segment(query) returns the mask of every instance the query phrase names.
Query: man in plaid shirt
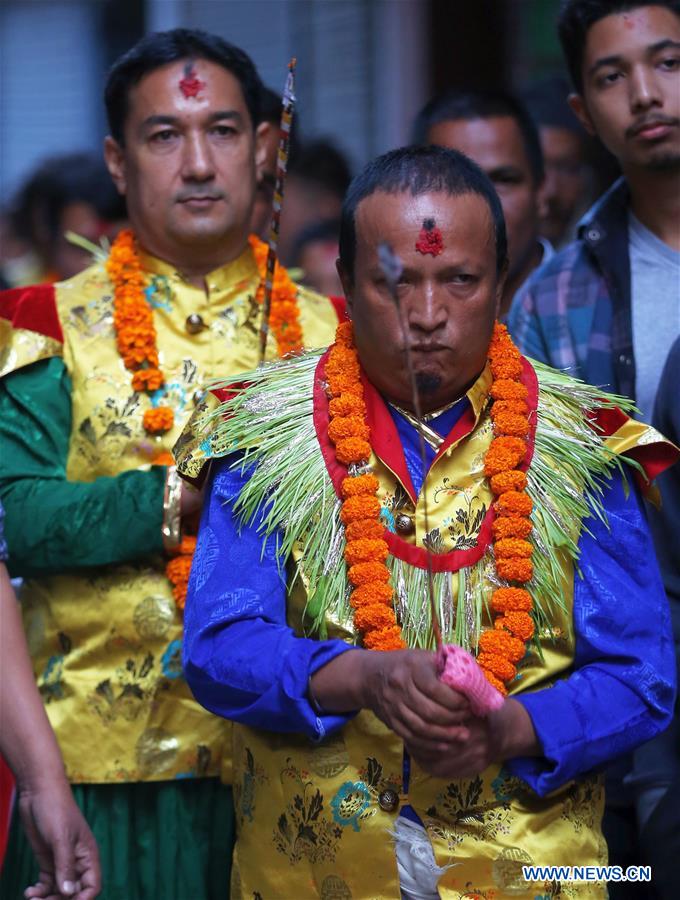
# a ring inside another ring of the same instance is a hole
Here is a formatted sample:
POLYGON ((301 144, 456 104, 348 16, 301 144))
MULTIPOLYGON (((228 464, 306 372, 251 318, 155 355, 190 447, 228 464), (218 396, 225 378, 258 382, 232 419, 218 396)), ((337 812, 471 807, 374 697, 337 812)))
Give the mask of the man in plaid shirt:
MULTIPOLYGON (((651 419, 663 365, 680 328, 680 0, 564 0, 559 23, 559 34, 576 92, 568 99, 573 110, 589 132, 597 135, 617 158, 624 174, 581 220, 577 240, 536 271, 514 299, 509 316, 509 328, 523 353, 585 380, 633 398, 645 420, 651 419)), ((610 845, 610 862, 624 865, 635 862, 633 818, 627 810, 629 786, 634 789, 638 824, 644 837, 646 823, 672 783, 680 779, 680 721, 677 712, 671 729, 637 751, 634 766, 623 785, 620 778, 631 763, 623 761, 608 773, 604 829, 610 845)), ((673 586, 672 542, 680 527, 680 509, 661 483, 664 506, 661 513, 649 512, 656 520, 655 537, 674 622, 676 648, 680 648, 680 598, 673 586)), ((659 859, 671 852, 671 834, 654 836, 659 859)), ((609 885, 612 898, 633 897, 625 885, 609 885)))

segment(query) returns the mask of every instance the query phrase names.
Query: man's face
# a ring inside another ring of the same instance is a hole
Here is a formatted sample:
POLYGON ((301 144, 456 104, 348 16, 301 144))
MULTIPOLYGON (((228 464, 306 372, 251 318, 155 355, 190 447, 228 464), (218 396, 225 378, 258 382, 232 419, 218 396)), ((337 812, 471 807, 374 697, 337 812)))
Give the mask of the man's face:
POLYGON ((636 168, 655 169, 674 168, 680 165, 680 18, 670 10, 657 6, 637 8, 625 13, 609 15, 595 23, 588 31, 583 62, 583 94, 570 97, 572 107, 587 129, 598 136, 619 161, 624 171, 636 168))
POLYGON ((439 192, 413 197, 410 193, 390 194, 378 192, 362 200, 356 212, 356 261, 353 281, 341 268, 340 272, 354 326, 355 340, 362 364, 371 382, 389 399, 410 409, 412 393, 405 348, 410 348, 423 411, 435 410, 461 396, 483 370, 502 288, 497 277, 494 230, 488 205, 480 195, 466 194, 455 197, 439 192), (378 262, 378 246, 387 240, 405 267, 398 286, 400 314, 389 292, 378 262), (440 255, 423 254, 415 248, 425 224, 430 219, 441 232, 444 247, 440 255))
POLYGON ((508 115, 482 119, 444 121, 432 126, 428 134, 428 142, 461 151, 479 165, 493 182, 502 204, 508 236, 509 279, 524 269, 536 249, 539 215, 539 185, 534 182, 520 129, 514 119, 508 115))
POLYGON ((541 208, 540 233, 557 246, 564 238, 567 230, 581 210, 584 203, 587 186, 587 180, 583 142, 579 135, 566 128, 547 126, 541 126, 539 130, 544 160, 545 178, 541 194, 541 208))
POLYGON ((171 262, 179 262, 191 254, 242 243, 248 232, 255 190, 256 166, 262 162, 262 125, 255 135, 239 81, 221 66, 200 59, 193 62, 179 61, 157 69, 147 75, 130 91, 123 147, 108 137, 106 147, 107 163, 118 188, 126 197, 130 220, 143 246, 156 255, 171 262), (180 85, 185 76, 199 80, 203 84, 197 93, 186 96, 180 85))

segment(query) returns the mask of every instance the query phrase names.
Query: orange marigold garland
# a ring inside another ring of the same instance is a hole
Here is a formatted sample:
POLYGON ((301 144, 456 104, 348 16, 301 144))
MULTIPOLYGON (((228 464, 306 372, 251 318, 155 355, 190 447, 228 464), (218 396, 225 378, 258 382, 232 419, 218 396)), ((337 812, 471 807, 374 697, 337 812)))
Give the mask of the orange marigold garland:
MULTIPOLYGON (((377 478, 365 470, 371 451, 359 362, 353 343, 351 322, 340 323, 325 366, 330 398, 328 436, 335 445, 337 459, 350 468, 350 477, 343 479, 341 519, 346 529, 345 559, 348 565, 348 577, 353 588, 350 598, 355 624, 367 649, 397 650, 405 646, 392 606, 393 590, 387 565, 388 547, 382 536, 377 478)), ((527 540, 532 530, 532 501, 526 492, 527 476, 519 467, 526 456, 529 430, 527 388, 521 383, 522 359, 503 325, 496 324, 489 351, 489 357, 493 379, 490 395, 494 401, 491 412, 495 435, 485 457, 485 471, 495 497, 495 519, 492 527, 497 574, 504 580, 521 584, 531 581, 533 545, 527 540)), ((477 660, 488 681, 503 694, 516 674, 515 663, 520 661, 534 632, 532 595, 523 587, 509 586, 494 590, 490 604, 495 615, 494 627, 481 635, 477 660)))
MULTIPOLYGON (((164 385, 164 375, 158 367, 158 353, 152 309, 145 296, 145 278, 140 262, 133 231, 123 229, 113 243, 105 268, 114 287, 113 318, 118 348, 126 368, 133 371, 132 386, 135 391, 154 392, 164 385)), ((158 434, 170 430, 175 422, 172 408, 165 406, 157 406, 144 411, 143 426, 149 434, 158 434)))
MULTIPOLYGON (((277 262, 275 268, 269 326, 277 342, 277 352, 280 357, 299 352, 303 349, 303 335, 299 317, 299 311, 297 299, 297 287, 290 277, 286 269, 277 262)), ((249 239, 260 277, 260 282, 255 299, 260 303, 263 303, 264 296, 268 245, 252 234, 249 239)))
MULTIPOLYGON (((113 318, 118 348, 125 366, 133 372, 132 385, 134 391, 152 393, 163 387, 166 379, 158 366, 159 358, 152 308, 145 295, 146 280, 139 257, 134 233, 128 229, 120 232, 113 244, 105 268, 114 287, 113 318)), ((297 288, 285 269, 276 263, 270 317, 270 327, 276 339, 278 356, 302 351, 302 332, 297 301, 297 288)), ((172 585, 175 602, 180 609, 184 608, 188 581, 196 540, 195 536, 184 536, 176 555, 166 565, 166 574, 172 585)), ((174 424, 174 413, 171 407, 160 405, 147 409, 143 416, 143 427, 149 434, 156 435, 170 431, 174 424)), ((260 303, 263 299, 268 245, 252 235, 249 239, 260 277, 256 298, 260 303)), ((162 452, 153 460, 154 464, 173 465, 174 461, 170 453, 162 452)))
MULTIPOLYGON (((496 499, 495 508, 496 517, 493 526, 494 552, 498 577, 521 586, 532 579, 533 573, 532 555, 534 546, 527 540, 532 530, 531 519, 532 501, 526 492, 527 476, 519 468, 526 455, 529 430, 527 388, 520 381, 522 370, 521 356, 511 339, 505 326, 496 323, 489 351, 489 359, 494 380, 490 390, 493 403, 491 413, 495 436, 485 457, 485 471, 496 499)), ((481 635, 478 661, 489 681, 503 693, 507 693, 507 683, 516 676, 515 664, 524 656, 526 642, 534 635, 534 624, 531 615, 533 601, 530 593, 523 587, 509 586, 496 589, 491 597, 491 608, 496 616, 493 629, 481 635)))
MULTIPOLYGON (((343 480, 341 488, 342 500, 341 518, 346 527, 345 557, 348 565, 348 578, 353 587, 350 598, 355 624, 362 636, 364 647, 377 650, 394 650, 406 647, 392 605, 393 590, 390 583, 390 574, 385 564, 388 552, 380 519, 380 503, 377 496, 378 480, 372 475, 358 471, 343 480)), ((331 399, 329 405, 329 435, 335 444, 337 460, 350 467, 362 467, 368 463, 371 451, 357 354, 353 344, 351 322, 338 325, 335 342, 330 351, 326 366, 326 375, 331 399)))

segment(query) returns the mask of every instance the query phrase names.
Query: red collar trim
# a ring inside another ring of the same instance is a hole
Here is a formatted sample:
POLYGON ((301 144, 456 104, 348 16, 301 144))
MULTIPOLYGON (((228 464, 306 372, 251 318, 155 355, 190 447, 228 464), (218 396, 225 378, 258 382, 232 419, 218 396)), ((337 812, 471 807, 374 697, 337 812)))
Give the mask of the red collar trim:
MULTIPOLYGON (((375 453, 389 468, 399 480, 415 504, 416 500, 414 488, 407 468, 402 447, 395 424, 381 396, 361 371, 361 376, 364 389, 371 444, 375 453)), ((384 538, 392 555, 409 564, 423 569, 427 568, 428 555, 433 572, 456 572, 461 568, 473 565, 483 556, 492 540, 492 524, 496 513, 491 505, 483 521, 476 545, 468 550, 457 550, 442 554, 430 554, 424 549, 410 544, 398 535, 385 529, 384 538)), ((329 350, 319 360, 314 377, 313 400, 313 420, 321 452, 336 493, 340 498, 342 479, 347 476, 347 467, 337 461, 334 446, 328 437, 329 412, 326 390, 325 367, 329 350)), ((527 455, 520 468, 525 471, 529 468, 534 451, 538 397, 538 382, 534 369, 526 359, 522 358, 523 369, 521 380, 528 390, 528 399, 530 430, 527 442, 527 455)), ((451 446, 471 432, 475 424, 475 414, 469 407, 452 429, 437 455, 435 462, 451 446)))

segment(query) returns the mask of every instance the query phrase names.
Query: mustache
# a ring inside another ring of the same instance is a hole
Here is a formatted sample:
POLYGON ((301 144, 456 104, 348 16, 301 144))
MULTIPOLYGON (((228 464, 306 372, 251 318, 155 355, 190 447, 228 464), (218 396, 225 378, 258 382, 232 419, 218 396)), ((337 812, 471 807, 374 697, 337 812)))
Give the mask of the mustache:
POLYGON ((680 125, 680 119, 655 113, 644 116, 637 120, 625 130, 625 137, 630 138, 634 137, 646 128, 656 125, 663 125, 676 126, 680 125))
POLYGON ((225 192, 210 186, 198 184, 194 186, 188 186, 184 188, 175 195, 175 202, 185 202, 191 199, 205 199, 218 200, 225 199, 225 192))

